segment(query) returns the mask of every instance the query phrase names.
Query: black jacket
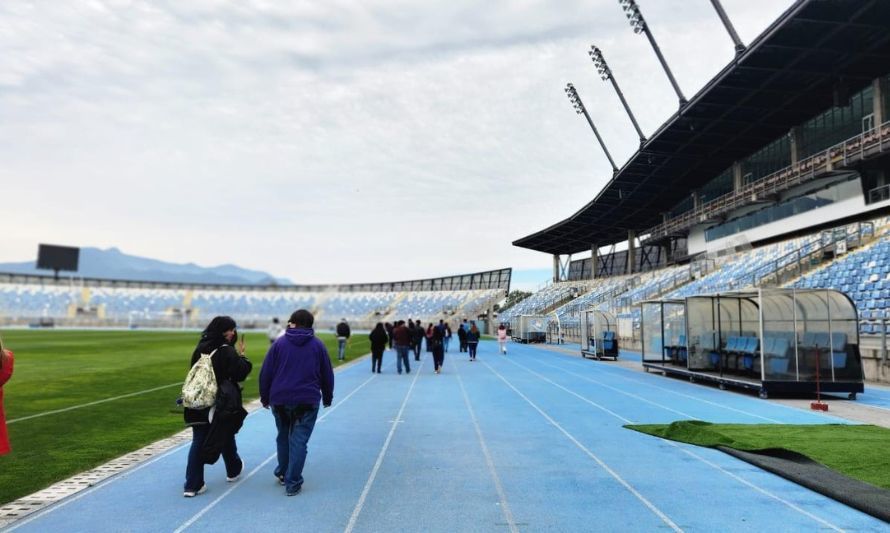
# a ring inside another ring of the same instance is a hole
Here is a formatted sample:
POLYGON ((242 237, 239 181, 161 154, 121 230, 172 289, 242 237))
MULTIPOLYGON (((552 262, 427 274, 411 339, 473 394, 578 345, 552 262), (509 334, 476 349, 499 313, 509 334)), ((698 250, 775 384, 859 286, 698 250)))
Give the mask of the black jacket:
POLYGON ((201 459, 206 464, 214 464, 219 458, 223 449, 234 435, 238 433, 248 413, 242 406, 242 391, 238 384, 230 380, 221 381, 213 418, 201 449, 201 459))
POLYGON ((383 329, 379 329, 379 330, 375 328, 369 335, 369 339, 371 343, 371 347, 372 351, 380 351, 384 350, 388 342, 388 337, 386 333, 383 329))
MULTIPOLYGON (((252 369, 252 363, 245 357, 241 357, 232 346, 209 340, 198 344, 191 358, 191 367, 197 362, 201 354, 210 353, 217 349, 211 360, 218 385, 222 391, 221 384, 225 381, 230 381, 234 383, 244 381, 252 369)), ((204 424, 208 423, 209 408, 201 409, 184 408, 184 418, 186 425, 204 424)))
POLYGON ((457 334, 460 341, 462 342, 466 340, 467 336, 467 330, 462 327, 460 327, 457 334))
POLYGON ((351 334, 350 328, 346 322, 342 322, 337 325, 336 329, 336 333, 338 337, 344 337, 349 338, 351 334))

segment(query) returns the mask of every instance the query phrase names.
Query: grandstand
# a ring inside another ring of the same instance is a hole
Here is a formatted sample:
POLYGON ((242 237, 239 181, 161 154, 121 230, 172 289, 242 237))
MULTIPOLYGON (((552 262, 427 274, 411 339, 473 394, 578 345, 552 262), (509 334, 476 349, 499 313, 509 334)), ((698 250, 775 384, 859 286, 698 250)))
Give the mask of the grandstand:
POLYGON ((86 279, 57 280, 50 276, 34 276, 0 274, 0 324, 21 325, 39 323, 72 326, 149 327, 200 327, 214 315, 231 315, 244 325, 262 326, 273 317, 285 317, 298 308, 308 308, 315 314, 320 328, 331 327, 344 317, 358 328, 370 328, 377 322, 411 318, 433 321, 461 318, 482 319, 482 323, 493 314, 494 305, 503 299, 509 289, 512 270, 510 268, 463 275, 398 282, 320 286, 271 286, 183 284, 86 279))
POLYGON ((865 358, 886 360, 886 341, 882 341, 890 314, 890 247, 886 216, 890 208, 890 3, 873 0, 799 0, 784 13, 687 102, 642 144, 593 200, 565 220, 515 241, 513 245, 553 255, 553 284, 512 309, 504 318, 549 311, 558 325, 571 331, 584 308, 594 307, 616 313, 624 347, 639 343, 639 302, 652 298, 687 296, 763 287, 834 288, 849 294, 858 308, 865 358), (573 298, 550 310, 548 303, 571 288, 582 287, 573 298))

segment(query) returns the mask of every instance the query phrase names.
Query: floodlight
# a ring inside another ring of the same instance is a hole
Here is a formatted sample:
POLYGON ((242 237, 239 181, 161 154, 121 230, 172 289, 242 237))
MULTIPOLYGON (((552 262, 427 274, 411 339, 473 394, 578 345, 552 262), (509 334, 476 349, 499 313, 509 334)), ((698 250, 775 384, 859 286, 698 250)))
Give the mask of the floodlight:
POLYGON ((639 137, 640 143, 644 143, 646 139, 641 130, 621 90, 617 83, 611 70, 606 62, 601 50, 596 45, 592 45, 588 53, 597 69, 600 76, 603 81, 610 81, 633 125, 639 137))
POLYGON ((619 3, 624 11, 633 30, 637 34, 644 33, 649 41, 672 85, 678 97, 681 106, 685 105, 687 101, 668 66, 639 8, 635 0, 619 0, 619 3))
POLYGON ((613 169, 613 174, 617 173, 618 169, 605 145, 603 140, 595 126, 581 99, 572 83, 568 83, 564 89, 577 114, 585 115, 584 116, 594 133, 602 149, 613 169))

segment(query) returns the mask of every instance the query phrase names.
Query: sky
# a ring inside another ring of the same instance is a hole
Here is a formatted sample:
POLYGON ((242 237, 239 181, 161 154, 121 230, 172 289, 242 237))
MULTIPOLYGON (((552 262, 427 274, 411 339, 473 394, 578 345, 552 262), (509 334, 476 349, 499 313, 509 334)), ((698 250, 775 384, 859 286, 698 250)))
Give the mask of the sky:
MULTIPOLYGON (((271 0, 35 1, 4 0, 0 5, 0 189, 2 200, 0 262, 33 260, 39 242, 77 246, 118 247, 124 252, 174 262, 193 262, 205 266, 232 263, 303 283, 348 283, 423 278, 509 267, 548 276, 552 256, 511 246, 512 241, 566 219, 596 195, 610 178, 610 168, 586 122, 574 112, 562 88, 570 81, 576 86, 619 167, 638 149, 637 137, 610 85, 600 80, 586 53, 592 43, 600 47, 647 136, 677 110, 677 99, 644 36, 633 34, 616 0, 355 0, 299 1, 271 0)), ((685 95, 689 98, 733 58, 733 46, 709 0, 637 0, 685 95)), ((749 43, 792 4, 792 0, 722 0, 744 43, 749 43)))

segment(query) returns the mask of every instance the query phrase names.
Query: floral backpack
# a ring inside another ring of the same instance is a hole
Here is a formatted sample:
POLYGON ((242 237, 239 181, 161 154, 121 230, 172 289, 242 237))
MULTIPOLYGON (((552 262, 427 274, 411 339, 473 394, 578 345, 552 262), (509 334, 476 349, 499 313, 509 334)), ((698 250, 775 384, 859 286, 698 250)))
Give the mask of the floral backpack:
POLYGON ((212 363, 212 356, 218 351, 215 350, 209 354, 201 354, 199 359, 190 370, 183 385, 181 397, 183 406, 192 409, 202 409, 211 407, 215 404, 218 387, 212 363))

